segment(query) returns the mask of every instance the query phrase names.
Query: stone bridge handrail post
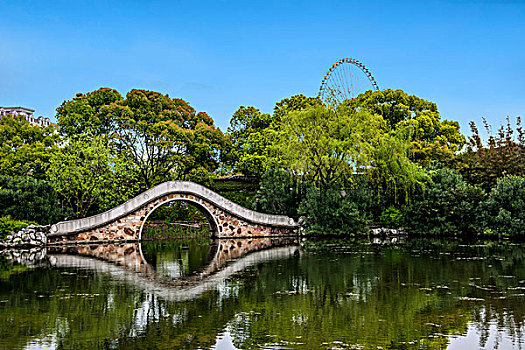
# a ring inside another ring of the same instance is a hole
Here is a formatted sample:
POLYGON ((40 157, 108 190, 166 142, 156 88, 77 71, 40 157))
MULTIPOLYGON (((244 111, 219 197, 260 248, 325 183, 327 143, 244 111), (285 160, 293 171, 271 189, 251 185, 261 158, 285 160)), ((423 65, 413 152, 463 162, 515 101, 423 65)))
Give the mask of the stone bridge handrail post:
POLYGON ((250 210, 239 205, 225 198, 211 190, 201 185, 192 182, 184 181, 168 181, 160 184, 140 194, 126 202, 114 208, 102 213, 89 217, 81 219, 60 222, 51 226, 48 236, 59 236, 77 233, 94 229, 115 221, 145 206, 149 203, 159 198, 172 194, 186 194, 198 197, 223 210, 233 215, 252 223, 293 229, 298 227, 294 220, 287 216, 266 214, 250 210))

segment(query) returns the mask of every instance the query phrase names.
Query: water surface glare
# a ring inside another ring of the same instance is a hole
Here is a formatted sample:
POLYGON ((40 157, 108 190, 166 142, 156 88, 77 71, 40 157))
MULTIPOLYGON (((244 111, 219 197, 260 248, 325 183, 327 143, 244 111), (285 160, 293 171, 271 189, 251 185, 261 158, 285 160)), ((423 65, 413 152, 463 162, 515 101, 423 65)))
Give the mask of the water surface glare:
POLYGON ((259 239, 245 240, 222 240, 171 241, 60 247, 21 252, 0 251, 0 349, 254 349, 520 349, 525 348, 525 245, 493 242, 462 243, 451 240, 410 239, 401 244, 374 244, 361 240, 338 240, 304 241, 259 239))

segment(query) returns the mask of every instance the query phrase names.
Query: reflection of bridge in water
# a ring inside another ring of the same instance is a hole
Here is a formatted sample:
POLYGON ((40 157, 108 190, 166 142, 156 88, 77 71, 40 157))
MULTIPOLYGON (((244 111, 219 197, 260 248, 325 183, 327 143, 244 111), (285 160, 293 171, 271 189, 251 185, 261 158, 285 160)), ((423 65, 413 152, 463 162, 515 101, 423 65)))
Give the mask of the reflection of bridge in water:
POLYGON ((158 296, 167 300, 182 301, 190 300, 209 290, 216 288, 220 283, 247 268, 267 261, 285 259, 299 254, 299 247, 295 245, 288 245, 294 242, 288 239, 257 238, 259 239, 234 239, 220 240, 210 248, 211 262, 200 272, 181 279, 174 279, 159 273, 147 262, 142 252, 140 243, 133 243, 98 245, 90 245, 55 247, 48 249, 48 258, 52 265, 59 268, 79 268, 107 274, 114 279, 131 285, 135 288, 158 296))

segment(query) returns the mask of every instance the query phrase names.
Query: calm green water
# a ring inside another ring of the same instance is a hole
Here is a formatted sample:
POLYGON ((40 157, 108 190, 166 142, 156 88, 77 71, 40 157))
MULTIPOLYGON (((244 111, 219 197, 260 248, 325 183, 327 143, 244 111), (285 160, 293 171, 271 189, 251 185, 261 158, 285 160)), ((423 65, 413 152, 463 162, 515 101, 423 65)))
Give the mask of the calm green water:
POLYGON ((398 245, 371 244, 365 241, 302 241, 298 243, 259 239, 255 240, 145 242, 141 245, 135 244, 57 248, 16 258, 27 265, 11 264, 6 257, 0 258, 0 349, 207 349, 258 348, 281 349, 413 349, 518 349, 525 348, 525 246, 520 244, 498 243, 461 244, 451 241, 410 240, 398 245))

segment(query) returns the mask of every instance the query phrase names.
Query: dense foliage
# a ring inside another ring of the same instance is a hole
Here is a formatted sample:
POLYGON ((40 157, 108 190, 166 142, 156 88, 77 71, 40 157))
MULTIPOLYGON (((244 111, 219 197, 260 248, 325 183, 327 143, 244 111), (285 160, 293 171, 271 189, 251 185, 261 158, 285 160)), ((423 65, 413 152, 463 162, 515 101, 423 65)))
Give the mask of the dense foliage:
POLYGON ((381 115, 392 129, 407 128, 412 128, 411 150, 413 154, 413 159, 421 165, 427 165, 432 161, 439 161, 453 166, 455 152, 459 151, 465 143, 465 137, 460 133, 459 123, 454 121, 442 120, 436 104, 400 90, 385 89, 380 91, 368 91, 344 102, 342 106, 355 110, 367 110, 374 114, 381 115))
POLYGON ((488 198, 481 206, 483 219, 482 224, 487 233, 496 233, 521 238, 525 237, 525 177, 511 176, 499 178, 496 185, 490 193, 488 198))
POLYGON ((475 234, 479 225, 479 204, 485 197, 485 193, 481 188, 472 185, 463 180, 462 176, 454 171, 446 168, 435 171, 432 177, 432 182, 423 198, 409 205, 406 211, 406 226, 410 231, 422 234, 475 234))
POLYGON ((112 152, 105 137, 85 136, 72 141, 53 156, 50 161, 50 166, 47 173, 49 179, 56 192, 60 194, 65 204, 72 210, 75 217, 81 218, 93 213, 107 210, 133 197, 136 193, 137 183, 136 169, 129 159, 112 152))
POLYGON ((54 223, 62 219, 62 213, 57 194, 56 193, 49 182, 28 176, 18 176, 14 177, 6 176, 0 176, 0 216, 9 216, 15 219, 24 220, 36 221, 42 224, 47 224, 54 223))
POLYGON ((219 155, 225 141, 222 132, 214 126, 213 120, 204 112, 197 113, 186 101, 151 91, 133 89, 124 98, 115 90, 103 88, 86 94, 79 94, 72 100, 63 102, 57 109, 58 128, 61 134, 71 138, 88 133, 106 136, 112 148, 118 153, 122 153, 131 160, 139 177, 141 191, 167 180, 181 180, 194 169, 202 167, 211 172, 218 168, 219 155))
POLYGON ((29 175, 33 177, 41 179, 45 177, 45 169, 48 163, 50 157, 57 148, 56 146, 57 136, 54 132, 54 126, 43 127, 32 125, 22 116, 16 116, 8 115, 0 118, 0 175, 15 176, 24 176, 29 175))
POLYGON ((262 209, 265 212, 274 214, 287 215, 293 217, 297 217, 297 211, 301 198, 301 194, 302 190, 301 185, 293 175, 288 171, 279 167, 272 167, 267 170, 261 178, 260 187, 258 194, 262 209))
POLYGON ((254 175, 261 176, 268 165, 269 157, 268 153, 271 142, 268 130, 272 121, 271 115, 262 113, 257 109, 253 107, 247 107, 241 106, 233 115, 230 121, 230 125, 227 130, 230 149, 227 160, 233 165, 235 170, 246 175, 254 175))

